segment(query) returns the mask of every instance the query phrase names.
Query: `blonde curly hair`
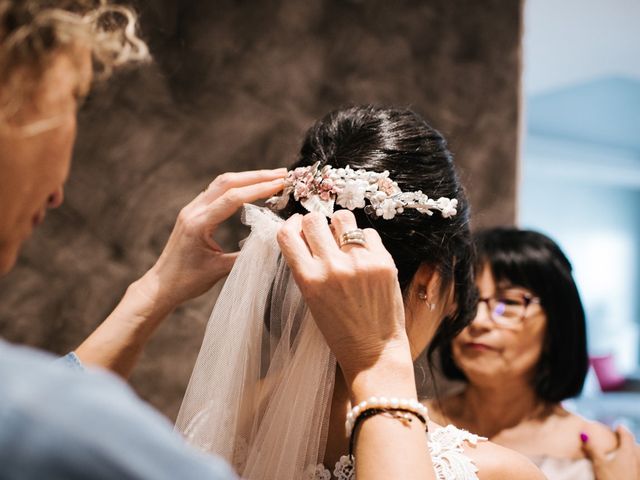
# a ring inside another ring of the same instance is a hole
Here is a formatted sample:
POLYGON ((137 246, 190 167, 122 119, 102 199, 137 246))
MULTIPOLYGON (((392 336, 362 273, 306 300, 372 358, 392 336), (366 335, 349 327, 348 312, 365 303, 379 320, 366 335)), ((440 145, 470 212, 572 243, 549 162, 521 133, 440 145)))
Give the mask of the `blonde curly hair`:
POLYGON ((0 90, 4 90, 0 107, 0 117, 9 118, 31 94, 56 53, 65 48, 72 48, 76 45, 88 46, 92 53, 94 68, 98 78, 106 78, 115 67, 134 62, 147 61, 150 57, 148 47, 138 34, 137 15, 131 8, 113 3, 109 0, 0 0, 0 90), (22 75, 19 81, 13 81, 17 73, 27 70, 29 75, 22 75))

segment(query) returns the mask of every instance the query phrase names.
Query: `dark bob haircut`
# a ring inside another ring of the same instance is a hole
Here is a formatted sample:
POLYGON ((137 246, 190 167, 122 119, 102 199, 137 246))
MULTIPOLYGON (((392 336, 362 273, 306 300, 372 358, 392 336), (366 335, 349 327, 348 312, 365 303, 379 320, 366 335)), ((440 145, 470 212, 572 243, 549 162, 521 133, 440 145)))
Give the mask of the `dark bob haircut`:
MULTIPOLYGON (((555 242, 541 233, 513 228, 494 228, 477 233, 474 237, 476 248, 476 268, 478 272, 488 264, 496 282, 504 282, 527 289, 540 298, 540 304, 546 315, 547 322, 543 348, 533 381, 533 387, 540 400, 555 403, 576 396, 581 392, 588 369, 588 360, 585 315, 577 287, 572 275, 572 267, 566 256, 555 242)), ((443 372, 448 378, 466 380, 462 371, 454 364, 450 342, 441 352, 443 372)))

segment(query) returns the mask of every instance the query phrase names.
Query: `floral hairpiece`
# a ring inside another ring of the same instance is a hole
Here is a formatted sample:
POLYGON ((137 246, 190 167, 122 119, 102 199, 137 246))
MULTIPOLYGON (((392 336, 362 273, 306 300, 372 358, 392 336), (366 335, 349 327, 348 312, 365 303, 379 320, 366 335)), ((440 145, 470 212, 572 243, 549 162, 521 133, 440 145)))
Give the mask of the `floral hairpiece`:
POLYGON ((266 202, 273 210, 281 210, 286 207, 292 193, 295 200, 300 202, 304 208, 310 212, 319 212, 328 217, 332 216, 335 204, 348 209, 365 208, 365 200, 369 201, 370 207, 378 217, 388 220, 410 208, 431 216, 434 211, 439 211, 444 219, 457 215, 458 200, 441 197, 435 200, 420 192, 402 192, 397 183, 390 179, 388 170, 380 173, 363 170, 353 170, 349 166, 337 169, 327 165, 320 169, 317 161, 313 166, 299 167, 289 172, 285 180, 285 186, 280 196, 273 197, 266 202))

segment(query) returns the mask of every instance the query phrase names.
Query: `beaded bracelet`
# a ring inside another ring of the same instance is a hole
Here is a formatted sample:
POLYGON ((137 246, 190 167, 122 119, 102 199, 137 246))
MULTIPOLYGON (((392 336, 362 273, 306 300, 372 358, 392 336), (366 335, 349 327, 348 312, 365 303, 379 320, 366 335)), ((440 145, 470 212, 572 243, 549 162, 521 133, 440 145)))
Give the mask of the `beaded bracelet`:
POLYGON ((374 409, 404 411, 415 415, 424 418, 428 416, 428 408, 416 400, 410 399, 400 399, 393 397, 388 399, 385 397, 371 397, 353 407, 347 415, 345 426, 348 437, 351 434, 357 419, 361 413, 368 409, 374 409))
POLYGON ((413 422, 409 415, 412 415, 419 419, 424 425, 427 432, 428 432, 428 426, 426 418, 421 414, 414 411, 402 408, 375 408, 371 407, 359 413, 355 420, 352 430, 349 433, 349 458, 353 461, 354 459, 353 454, 356 434, 358 426, 367 419, 380 414, 388 414, 395 418, 408 423, 413 422), (397 413, 402 411, 402 414, 397 413))

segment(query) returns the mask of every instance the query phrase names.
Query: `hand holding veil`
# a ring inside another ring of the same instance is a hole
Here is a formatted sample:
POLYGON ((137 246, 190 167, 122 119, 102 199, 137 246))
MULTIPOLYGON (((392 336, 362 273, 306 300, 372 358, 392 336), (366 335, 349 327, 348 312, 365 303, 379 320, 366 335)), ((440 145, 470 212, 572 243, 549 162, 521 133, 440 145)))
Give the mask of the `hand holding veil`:
POLYGON ((246 204, 243 221, 252 229, 214 307, 176 424, 189 442, 208 452, 216 453, 230 462, 243 477, 250 479, 299 479, 322 460, 335 374, 335 360, 314 321, 290 272, 281 256, 276 236, 284 221, 268 210, 246 204))

